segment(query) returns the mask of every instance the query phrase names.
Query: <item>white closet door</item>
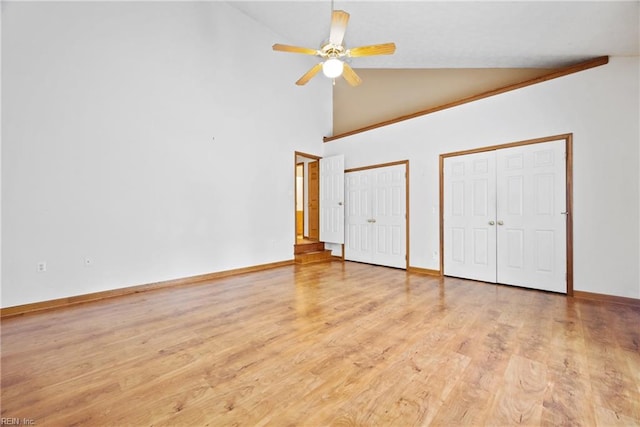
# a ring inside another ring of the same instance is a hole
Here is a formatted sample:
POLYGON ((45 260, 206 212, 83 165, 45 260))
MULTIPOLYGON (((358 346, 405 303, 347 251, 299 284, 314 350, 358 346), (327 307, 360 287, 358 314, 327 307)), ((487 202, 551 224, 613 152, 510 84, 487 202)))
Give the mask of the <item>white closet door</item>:
POLYGON ((444 274, 447 275, 496 283, 496 196, 495 151, 452 157, 444 158, 444 209, 443 213, 444 241, 444 274))
POLYGON ((565 140, 563 140, 498 150, 496 171, 497 179, 497 282, 557 292, 566 292, 566 196, 565 140))
POLYGON ((373 240, 371 223, 373 202, 371 189, 370 174, 362 172, 354 172, 345 174, 345 203, 346 207, 345 222, 345 259, 362 262, 371 262, 372 244, 373 240))
POLYGON ((355 261, 406 269, 406 168, 404 164, 350 172, 345 175, 346 190, 345 243, 345 259, 355 261))
POLYGON ((374 242, 372 256, 372 263, 382 265, 406 269, 406 169, 404 165, 393 166, 370 169, 374 194, 373 213, 374 224, 372 223, 374 242))

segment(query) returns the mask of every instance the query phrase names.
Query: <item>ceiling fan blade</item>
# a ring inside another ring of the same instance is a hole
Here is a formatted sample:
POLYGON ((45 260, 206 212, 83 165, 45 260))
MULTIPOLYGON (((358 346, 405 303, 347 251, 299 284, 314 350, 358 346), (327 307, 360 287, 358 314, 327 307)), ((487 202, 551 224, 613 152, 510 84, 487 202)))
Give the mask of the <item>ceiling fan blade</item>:
POLYGON ((382 44, 372 45, 353 48, 347 50, 347 56, 354 57, 359 57, 379 55, 386 55, 393 54, 396 48, 395 43, 386 43, 382 44))
POLYGON ((334 10, 332 14, 331 26, 330 30, 329 43, 336 45, 342 45, 343 40, 345 35, 346 29, 350 15, 346 12, 341 10, 334 10))
POLYGON ((318 63, 308 71, 297 81, 296 80, 296 85, 304 85, 319 72, 322 68, 322 63, 318 63))
POLYGON ((274 51, 280 51, 285 52, 298 53, 310 55, 314 55, 318 54, 318 51, 314 49, 302 47, 294 46, 279 44, 274 44, 272 47, 274 51))
POLYGON ((343 74, 344 79, 352 86, 358 86, 362 81, 361 79, 350 66, 346 63, 344 63, 343 74))

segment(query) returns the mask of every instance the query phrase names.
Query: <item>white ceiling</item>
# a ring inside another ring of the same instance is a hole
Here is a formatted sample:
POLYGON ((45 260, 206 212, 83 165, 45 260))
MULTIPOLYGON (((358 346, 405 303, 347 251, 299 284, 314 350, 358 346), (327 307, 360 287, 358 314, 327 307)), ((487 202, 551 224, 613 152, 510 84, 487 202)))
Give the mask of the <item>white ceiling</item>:
MULTIPOLYGON (((639 24, 640 20, 640 1, 424 1, 380 1, 334 0, 334 8, 344 10, 351 15, 344 43, 350 47, 395 41, 397 48, 395 55, 352 59, 352 66, 356 68, 475 68, 498 67, 557 67, 599 56, 638 56, 640 52, 639 24)), ((273 42, 316 48, 328 39, 332 1, 235 1, 228 4, 279 34, 273 42)), ((273 53, 285 56, 290 53, 273 53)))

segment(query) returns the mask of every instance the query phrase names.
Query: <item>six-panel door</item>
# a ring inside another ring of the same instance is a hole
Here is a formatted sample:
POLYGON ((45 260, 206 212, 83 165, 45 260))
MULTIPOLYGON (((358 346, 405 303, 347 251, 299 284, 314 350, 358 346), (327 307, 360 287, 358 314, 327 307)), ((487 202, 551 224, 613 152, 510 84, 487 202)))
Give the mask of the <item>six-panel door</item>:
POLYGON ((444 274, 459 277, 496 283, 496 193, 495 152, 491 151, 460 156, 444 158, 444 274))
POLYGON ((497 283, 508 284, 558 292, 566 292, 566 182, 565 141, 554 141, 500 150, 496 151, 497 217, 497 283))
POLYGON ((320 159, 320 240, 323 242, 344 244, 344 155, 338 155, 320 159))

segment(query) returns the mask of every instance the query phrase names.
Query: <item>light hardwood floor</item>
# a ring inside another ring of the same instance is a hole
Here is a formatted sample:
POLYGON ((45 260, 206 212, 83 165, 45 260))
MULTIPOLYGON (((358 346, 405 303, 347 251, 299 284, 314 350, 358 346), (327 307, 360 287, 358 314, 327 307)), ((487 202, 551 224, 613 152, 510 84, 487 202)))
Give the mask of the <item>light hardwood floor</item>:
POLYGON ((640 307, 573 299, 560 295, 455 279, 441 279, 355 263, 335 263, 289 266, 197 284, 148 292, 3 320, 1 342, 2 417, 33 419, 37 426, 255 425, 517 425, 640 425, 640 307))

